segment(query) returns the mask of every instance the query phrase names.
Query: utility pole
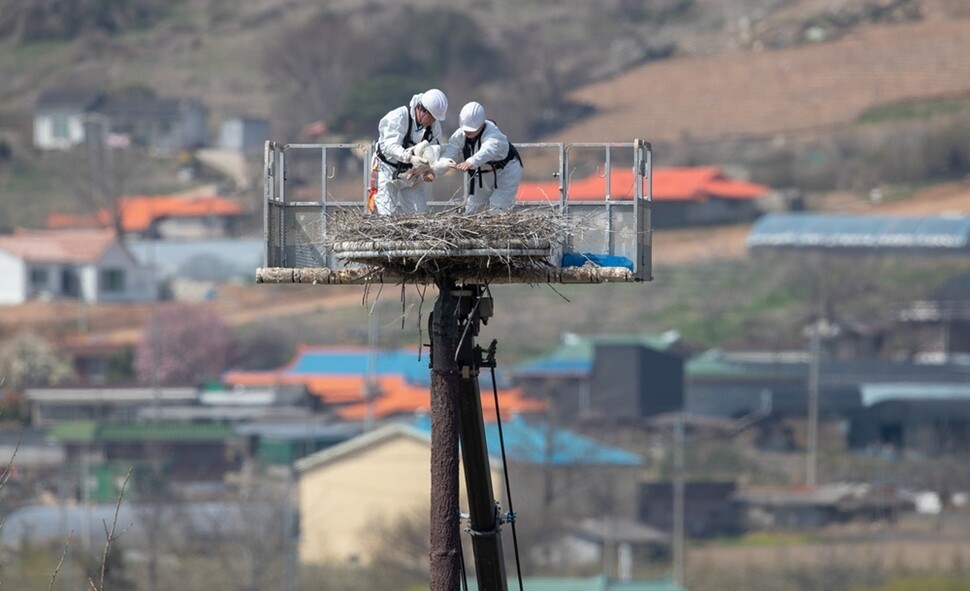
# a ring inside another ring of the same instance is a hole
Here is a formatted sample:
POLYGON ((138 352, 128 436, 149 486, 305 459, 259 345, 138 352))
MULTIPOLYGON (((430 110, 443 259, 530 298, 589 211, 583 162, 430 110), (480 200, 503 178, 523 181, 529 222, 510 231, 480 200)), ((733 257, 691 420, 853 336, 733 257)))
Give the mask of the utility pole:
POLYGON ((684 585, 685 513, 685 465, 684 456, 685 436, 684 413, 682 410, 677 417, 674 432, 673 448, 674 456, 673 495, 673 576, 675 584, 682 586, 684 585))
POLYGON ((486 354, 475 342, 481 322, 492 315, 492 302, 480 285, 455 285, 452 280, 438 280, 439 295, 432 316, 431 463, 432 467, 431 558, 430 591, 457 591, 461 580, 461 551, 458 530, 460 518, 458 503, 458 447, 459 440, 469 508, 467 533, 470 533, 479 590, 507 591, 507 580, 500 532, 503 521, 493 494, 478 379, 481 367, 494 367, 494 341, 486 354))
POLYGON ((283 591, 298 591, 298 559, 294 527, 296 523, 296 510, 293 503, 294 487, 294 468, 290 465, 286 471, 282 513, 283 520, 281 536, 282 535, 283 564, 282 587, 283 591))
POLYGON ((374 429, 374 404, 381 392, 378 377, 378 336, 379 330, 378 313, 375 308, 369 315, 368 324, 368 360, 367 375, 364 385, 365 415, 363 428, 365 432, 374 429))
POLYGON ((454 286, 450 280, 440 280, 437 285, 439 293, 432 313, 431 384, 430 408, 431 424, 431 488, 429 591, 458 591, 460 579, 459 498, 459 369, 455 357, 461 337, 458 319, 458 298, 453 294, 454 286))
POLYGON ((818 415, 819 395, 820 349, 821 335, 820 320, 816 320, 813 324, 811 332, 811 354, 808 399, 807 434, 807 450, 806 485, 810 487, 816 486, 817 482, 818 415))

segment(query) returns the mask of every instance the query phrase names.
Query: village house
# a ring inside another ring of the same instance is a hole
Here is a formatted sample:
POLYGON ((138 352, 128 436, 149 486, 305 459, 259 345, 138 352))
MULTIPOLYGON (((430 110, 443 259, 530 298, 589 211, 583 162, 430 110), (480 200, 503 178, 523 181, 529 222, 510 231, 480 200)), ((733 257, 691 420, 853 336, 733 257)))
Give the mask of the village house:
POLYGON ((249 212, 236 200, 219 196, 204 189, 187 194, 126 196, 118 199, 113 210, 103 209, 94 214, 51 213, 46 222, 48 229, 89 228, 115 228, 124 236, 126 247, 139 262, 154 269, 156 280, 179 297, 173 285, 182 280, 219 283, 239 279, 248 279, 263 260, 265 245, 262 238, 246 237, 244 223, 249 212))
MULTIPOLYGON (((653 228, 661 228, 750 222, 772 207, 769 203, 775 192, 768 186, 728 177, 720 166, 654 168, 652 180, 651 224, 653 228)), ((607 194, 611 200, 631 200, 633 194, 634 174, 632 170, 614 166, 608 178, 598 174, 569 180, 568 191, 570 201, 602 201, 607 194)), ((558 181, 521 182, 516 201, 525 202, 557 200, 560 194, 558 181)))
MULTIPOLYGON (((301 346, 293 360, 284 367, 269 371, 228 371, 221 378, 227 386, 248 387, 265 387, 271 385, 303 385, 322 402, 323 411, 342 421, 376 421, 404 417, 413 417, 416 412, 430 412, 429 390, 430 376, 427 360, 420 359, 414 350, 372 350, 366 347, 353 347, 301 346)), ((526 398, 522 390, 505 386, 499 378, 499 393, 502 403, 503 416, 541 412, 545 405, 540 401, 526 398)), ((496 411, 493 401, 489 376, 482 375, 482 407, 486 417, 495 419, 496 411)))
POLYGON ((90 113, 103 98, 101 92, 79 89, 53 89, 41 94, 35 105, 33 126, 35 147, 42 150, 64 150, 85 142, 86 132, 85 127, 90 113))
POLYGON ((238 115, 228 117, 221 122, 218 144, 220 149, 238 152, 249 155, 262 153, 265 142, 270 138, 270 125, 267 119, 238 115))
POLYGON ((606 335, 587 337, 571 334, 564 335, 561 344, 547 354, 519 365, 513 371, 514 380, 530 398, 544 401, 554 409, 558 420, 569 422, 588 420, 640 422, 649 417, 684 409, 684 360, 687 356, 687 348, 676 332, 654 335, 606 335))
MULTIPOLYGON (((302 562, 369 562, 379 554, 380 540, 387 538, 389 531, 417 524, 426 531, 431 482, 428 469, 431 459, 430 417, 422 416, 407 422, 388 423, 360 436, 307 457, 296 463, 300 512, 300 558, 302 562)), ((493 492, 503 512, 509 509, 500 452, 504 443, 515 510, 535 522, 613 515, 622 520, 634 520, 636 487, 644 461, 640 456, 540 421, 528 421, 520 417, 502 423, 501 439, 496 421, 486 421, 485 428, 493 492), (607 507, 602 502, 606 497, 612 499, 607 507)), ((412 548, 416 556, 427 555, 427 548, 412 548)), ((462 487, 460 499, 466 499, 463 476, 458 476, 462 487)))
POLYGON ((207 110, 199 101, 181 98, 159 98, 148 92, 121 94, 108 94, 98 91, 78 89, 51 89, 41 94, 35 104, 34 119, 34 146, 40 150, 67 149, 87 142, 92 135, 119 147, 134 145, 169 154, 186 149, 193 149, 207 145, 207 110))
POLYGON ((239 221, 244 214, 242 206, 235 201, 215 195, 162 195, 158 196, 129 196, 120 198, 117 207, 120 217, 120 228, 128 238, 188 239, 221 238, 236 235, 239 221))
POLYGON ((0 273, 5 279, 0 285, 0 304, 20 304, 36 298, 72 298, 87 302, 117 302, 150 301, 155 297, 155 288, 150 270, 140 264, 111 230, 83 229, 79 230, 17 230, 9 234, 0 235, 0 273))
POLYGON ((105 209, 89 215, 54 213, 48 216, 46 226, 50 229, 61 229, 85 227, 110 227, 113 223, 126 239, 196 240, 233 237, 238 235, 240 223, 246 212, 239 202, 213 194, 195 194, 147 195, 124 196, 117 199, 113 212, 105 209))

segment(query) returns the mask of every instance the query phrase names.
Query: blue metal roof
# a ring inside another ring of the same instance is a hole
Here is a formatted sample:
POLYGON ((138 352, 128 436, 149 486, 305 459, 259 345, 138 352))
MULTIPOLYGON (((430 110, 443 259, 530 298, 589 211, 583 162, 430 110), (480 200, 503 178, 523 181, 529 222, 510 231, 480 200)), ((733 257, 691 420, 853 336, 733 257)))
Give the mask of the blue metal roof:
POLYGON ((938 216, 916 217, 853 215, 808 213, 789 213, 785 214, 767 214, 757 221, 748 235, 747 244, 749 249, 764 247, 834 248, 855 248, 954 251, 970 249, 970 216, 938 216))
MULTIPOLYGON (((372 354, 367 348, 311 348, 300 351, 290 366, 283 370, 283 374, 308 376, 339 375, 368 376, 371 372, 372 354)), ((378 376, 393 375, 401 375, 411 384, 430 385, 430 356, 427 350, 421 352, 420 357, 417 348, 395 350, 379 349, 373 353, 374 375, 378 376)), ((492 388, 491 372, 482 371, 479 380, 482 388, 492 388)), ((507 387, 507 382, 500 371, 496 371, 496 381, 500 387, 507 387)))
MULTIPOLYGON (((367 350, 309 349, 299 354, 292 366, 286 372, 293 374, 335 374, 354 375, 367 373, 370 369, 371 353, 367 350)), ((375 371, 380 374, 404 374, 418 370, 427 374, 428 366, 428 355, 423 355, 420 361, 416 350, 379 350, 374 353, 375 371)))
MULTIPOLYGON (((637 466, 643 463, 642 457, 634 453, 602 443, 561 427, 552 427, 542 422, 528 422, 520 416, 502 423, 502 433, 504 437, 506 455, 509 460, 518 462, 558 466, 585 465, 637 466)), ((491 454, 498 455, 502 447, 497 422, 485 423, 486 444, 491 454)), ((429 433, 431 428, 429 415, 415 419, 413 426, 419 430, 429 433)))
MULTIPOLYGON (((371 370, 371 353, 366 349, 308 349, 299 353, 292 365, 285 370, 285 374, 304 375, 368 375, 371 370)), ((413 349, 407 350, 379 350, 374 353, 374 374, 379 375, 402 375, 412 383, 430 383, 429 357, 426 352, 422 354, 420 359, 417 351, 413 349)))

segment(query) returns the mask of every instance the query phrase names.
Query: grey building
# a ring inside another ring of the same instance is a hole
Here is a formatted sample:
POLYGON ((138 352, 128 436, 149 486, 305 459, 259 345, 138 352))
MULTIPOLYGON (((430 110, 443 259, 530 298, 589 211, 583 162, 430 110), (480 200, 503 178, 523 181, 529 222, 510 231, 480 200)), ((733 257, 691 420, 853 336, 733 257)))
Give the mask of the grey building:
POLYGON ((624 421, 638 421, 653 416, 682 409, 684 401, 684 362, 687 352, 677 333, 668 333, 663 335, 622 335, 587 337, 567 335, 559 346, 547 355, 517 367, 513 372, 514 380, 524 388, 528 395, 545 399, 552 413, 562 420, 597 419, 624 421))
POLYGON ((270 137, 269 121, 265 119, 240 116, 234 116, 223 121, 220 128, 218 147, 222 149, 235 151, 247 154, 261 154, 265 143, 270 137))

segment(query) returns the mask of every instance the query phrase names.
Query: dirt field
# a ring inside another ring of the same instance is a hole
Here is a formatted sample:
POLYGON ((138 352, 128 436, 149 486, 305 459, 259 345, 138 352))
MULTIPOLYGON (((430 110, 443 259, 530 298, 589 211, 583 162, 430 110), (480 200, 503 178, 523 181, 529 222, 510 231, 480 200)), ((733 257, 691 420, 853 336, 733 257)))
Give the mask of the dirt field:
MULTIPOLYGON (((0 318, 0 334, 11 334, 22 329, 28 329, 54 338, 78 334, 85 326, 88 332, 102 342, 134 344, 139 340, 144 327, 151 317, 151 306, 147 304, 106 304, 88 305, 67 301, 52 302, 32 302, 22 305, 4 307, 4 313, 0 318)), ((298 285, 276 286, 254 284, 245 285, 229 284, 218 286, 216 299, 201 304, 210 308, 231 325, 239 326, 258 321, 316 311, 359 305, 362 297, 359 286, 328 286, 325 290, 318 286, 298 285)))
POLYGON ((686 568, 729 570, 808 567, 815 566, 847 566, 885 571, 904 569, 945 572, 966 563, 970 556, 970 540, 967 536, 967 512, 954 512, 942 518, 940 516, 908 514, 891 526, 885 522, 859 523, 830 526, 818 532, 812 532, 813 542, 788 545, 782 544, 767 546, 732 546, 715 543, 697 543, 686 550, 686 568))
POLYGON ((650 63, 608 81, 587 87, 575 93, 573 99, 593 104, 601 113, 544 139, 548 141, 579 142, 610 141, 620 137, 640 137, 654 142, 693 138, 762 137, 795 132, 828 129, 854 120, 861 113, 874 105, 924 99, 936 96, 970 96, 970 19, 930 19, 920 22, 857 29, 840 40, 783 50, 673 59, 650 63))

